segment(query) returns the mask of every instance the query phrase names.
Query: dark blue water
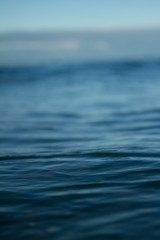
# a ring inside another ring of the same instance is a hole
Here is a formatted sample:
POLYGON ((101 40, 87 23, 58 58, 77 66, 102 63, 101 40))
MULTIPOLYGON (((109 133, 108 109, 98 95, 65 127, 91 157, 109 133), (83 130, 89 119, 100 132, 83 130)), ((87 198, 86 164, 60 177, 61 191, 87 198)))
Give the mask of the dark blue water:
POLYGON ((130 240, 141 239, 160 239, 160 60, 148 61, 132 61, 56 64, 47 64, 35 66, 0 67, 0 145, 0 231, 1 239, 12 239, 16 240, 27 239, 85 240, 126 239, 130 240))

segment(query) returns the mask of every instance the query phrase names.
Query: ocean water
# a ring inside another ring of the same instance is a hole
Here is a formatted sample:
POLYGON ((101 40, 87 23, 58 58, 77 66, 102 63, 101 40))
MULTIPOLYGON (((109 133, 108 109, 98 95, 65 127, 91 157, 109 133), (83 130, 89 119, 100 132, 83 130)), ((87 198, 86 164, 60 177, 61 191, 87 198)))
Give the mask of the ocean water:
POLYGON ((0 197, 0 235, 2 240, 8 239, 19 240, 23 239, 70 240, 103 240, 107 239, 128 240, 136 239, 147 240, 160 239, 160 60, 131 60, 129 61, 65 63, 54 63, 34 65, 6 66, 0 68, 0 197))

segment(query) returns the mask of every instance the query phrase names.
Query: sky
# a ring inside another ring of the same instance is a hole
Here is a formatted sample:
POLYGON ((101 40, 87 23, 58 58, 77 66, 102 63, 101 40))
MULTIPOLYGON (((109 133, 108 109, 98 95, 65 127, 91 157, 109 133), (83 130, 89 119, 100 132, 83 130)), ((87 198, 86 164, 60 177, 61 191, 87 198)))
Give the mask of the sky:
POLYGON ((112 59, 125 58, 129 59, 142 58, 160 58, 160 0, 0 0, 0 64, 10 64, 28 62, 28 63, 42 61, 61 60, 67 61, 78 60, 112 59))
POLYGON ((0 32, 28 31, 67 30, 109 30, 130 29, 145 28, 151 29, 160 27, 160 0, 90 0, 0 0, 0 32))

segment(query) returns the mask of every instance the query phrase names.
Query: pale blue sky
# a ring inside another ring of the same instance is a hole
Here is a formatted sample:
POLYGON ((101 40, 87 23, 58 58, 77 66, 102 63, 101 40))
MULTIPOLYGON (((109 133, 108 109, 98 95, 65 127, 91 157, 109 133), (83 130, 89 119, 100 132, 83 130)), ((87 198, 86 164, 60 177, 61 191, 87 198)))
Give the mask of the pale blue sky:
POLYGON ((13 31, 56 30, 80 30, 84 29, 89 30, 125 29, 146 28, 155 28, 160 27, 160 0, 89 0, 0 0, 0 31, 3 32, 13 31))

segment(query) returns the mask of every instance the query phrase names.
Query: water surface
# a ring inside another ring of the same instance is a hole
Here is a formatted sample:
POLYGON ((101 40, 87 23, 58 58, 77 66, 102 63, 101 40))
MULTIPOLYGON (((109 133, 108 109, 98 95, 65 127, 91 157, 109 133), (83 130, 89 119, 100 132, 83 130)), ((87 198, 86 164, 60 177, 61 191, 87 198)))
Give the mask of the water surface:
POLYGON ((132 239, 160 239, 160 150, 159 146, 160 138, 160 60, 138 61, 97 62, 61 64, 49 64, 29 66, 0 67, 0 141, 1 145, 0 154, 0 223, 1 239, 50 239, 63 240, 132 239))

